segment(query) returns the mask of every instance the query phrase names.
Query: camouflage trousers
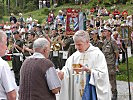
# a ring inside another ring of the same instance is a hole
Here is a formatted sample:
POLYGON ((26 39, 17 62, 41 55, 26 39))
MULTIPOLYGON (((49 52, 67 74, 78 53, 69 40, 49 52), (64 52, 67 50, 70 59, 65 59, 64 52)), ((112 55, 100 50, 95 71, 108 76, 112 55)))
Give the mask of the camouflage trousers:
MULTIPOLYGON (((109 78, 111 86, 112 95, 113 97, 111 98, 117 98, 117 91, 116 78, 116 70, 114 65, 108 65, 109 78)), ((115 100, 117 99, 113 99, 111 100, 115 100)))

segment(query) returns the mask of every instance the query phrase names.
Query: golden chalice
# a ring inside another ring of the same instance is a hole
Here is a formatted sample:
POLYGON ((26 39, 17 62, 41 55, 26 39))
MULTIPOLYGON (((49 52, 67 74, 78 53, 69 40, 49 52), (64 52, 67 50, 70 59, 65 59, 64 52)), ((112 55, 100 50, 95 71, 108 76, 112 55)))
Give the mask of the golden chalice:
POLYGON ((77 73, 75 74, 80 74, 78 73, 82 71, 82 68, 81 64, 72 64, 73 70, 77 73))

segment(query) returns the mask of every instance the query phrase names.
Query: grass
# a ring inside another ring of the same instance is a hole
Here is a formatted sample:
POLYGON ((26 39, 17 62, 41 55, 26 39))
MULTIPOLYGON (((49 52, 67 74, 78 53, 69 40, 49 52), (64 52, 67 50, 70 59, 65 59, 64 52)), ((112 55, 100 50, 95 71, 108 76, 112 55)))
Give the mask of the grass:
MULTIPOLYGON (((120 64, 119 68, 120 70, 120 72, 117 76, 117 80, 128 81, 128 77, 127 68, 127 64, 125 62, 124 64, 120 64)), ((129 58, 128 60, 129 64, 128 62, 129 70, 129 76, 130 82, 133 82, 133 56, 129 58)))
MULTIPOLYGON (((69 3, 68 4, 64 4, 60 6, 55 8, 52 6, 50 7, 52 8, 47 9, 49 8, 44 8, 34 11, 23 14, 25 19, 27 18, 29 14, 31 14, 33 19, 37 19, 39 22, 40 23, 44 23, 47 17, 49 11, 50 12, 52 10, 54 10, 55 15, 57 15, 59 10, 61 9, 72 8, 76 8, 80 9, 80 5, 76 5, 69 3)), ((120 4, 116 5, 116 8, 118 8, 120 12, 121 12, 126 9, 127 10, 129 15, 133 14, 133 9, 132 11, 133 7, 132 4, 128 2, 127 3, 126 5, 122 4, 120 4)), ((84 3, 82 6, 82 11, 85 11, 85 9, 89 9, 97 5, 97 4, 93 4, 97 2, 91 2, 85 5, 84 3)), ((8 21, 9 21, 9 16, 5 16, 4 15, 3 20, 8 21)), ((105 7, 107 8, 107 10, 112 12, 114 10, 110 8, 112 7, 110 6, 105 7)), ((99 5, 102 7, 106 5, 100 4, 99 5)), ((0 23, 1 21, 3 19, 0 19, 0 23)), ((104 19, 107 19, 108 17, 107 18, 105 17, 104 19)))

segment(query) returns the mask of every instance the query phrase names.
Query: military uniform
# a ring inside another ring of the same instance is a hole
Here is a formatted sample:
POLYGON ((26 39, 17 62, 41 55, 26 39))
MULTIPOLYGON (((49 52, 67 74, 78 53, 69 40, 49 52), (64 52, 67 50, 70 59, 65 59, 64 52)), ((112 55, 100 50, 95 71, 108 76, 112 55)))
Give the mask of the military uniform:
MULTIPOLYGON (((117 42, 111 39, 109 40, 105 39, 102 49, 103 52, 105 56, 107 63, 109 74, 109 79, 112 87, 111 91, 112 90, 113 97, 117 98, 117 93, 116 78, 116 71, 115 67, 116 57, 116 53, 118 53, 119 52, 118 47, 116 43, 117 42)), ((111 100, 115 100, 117 99, 113 99, 111 100)))
POLYGON ((51 39, 53 43, 52 44, 53 48, 51 49, 53 49, 50 53, 50 58, 49 56, 50 60, 54 63, 56 70, 58 67, 59 69, 61 65, 60 62, 61 64, 59 57, 59 50, 53 50, 55 49, 54 44, 55 42, 55 44, 59 41, 55 40, 58 38, 59 34, 58 33, 56 34, 55 35, 51 37, 51 39))
MULTIPOLYGON (((22 64, 23 58, 22 51, 21 51, 15 47, 13 50, 13 55, 12 62, 13 70, 15 74, 15 78, 17 85, 19 85, 20 73, 20 69, 22 64)), ((23 48, 23 41, 21 40, 16 40, 15 44, 22 48, 23 48)))
POLYGON ((75 46, 73 42, 71 45, 70 43, 70 46, 68 50, 68 58, 70 56, 75 52, 76 52, 77 49, 75 49, 75 46))
POLYGON ((91 44, 96 47, 97 47, 101 50, 102 50, 103 42, 99 40, 96 41, 92 40, 91 40, 91 44))
MULTIPOLYGON (((26 45, 26 47, 30 48, 28 49, 33 49, 33 41, 29 41, 26 45)), ((33 54, 34 53, 31 53, 25 50, 24 53, 24 57, 25 59, 33 54)))
POLYGON ((73 41, 73 39, 69 37, 65 36, 63 39, 63 43, 66 45, 62 47, 63 49, 63 51, 59 53, 59 58, 61 63, 60 64, 60 68, 61 70, 64 65, 65 67, 65 63, 67 59, 68 55, 68 50, 70 45, 73 41), (66 56, 67 57, 64 57, 64 53, 66 56))

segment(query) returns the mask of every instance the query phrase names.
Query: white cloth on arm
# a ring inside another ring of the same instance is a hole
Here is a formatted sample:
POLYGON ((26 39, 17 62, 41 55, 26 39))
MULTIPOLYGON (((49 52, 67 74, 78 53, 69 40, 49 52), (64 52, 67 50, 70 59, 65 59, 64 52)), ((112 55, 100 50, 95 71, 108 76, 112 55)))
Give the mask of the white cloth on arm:
POLYGON ((7 62, 5 61, 0 57, 0 100, 3 99, 7 99, 7 95, 5 94, 15 89, 17 89, 17 85, 16 85, 14 76, 13 75, 7 62))
POLYGON ((46 76, 49 89, 51 90, 56 88, 61 87, 61 81, 60 81, 56 71, 54 67, 50 67, 46 72, 46 76))

